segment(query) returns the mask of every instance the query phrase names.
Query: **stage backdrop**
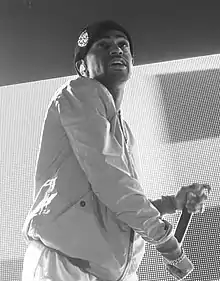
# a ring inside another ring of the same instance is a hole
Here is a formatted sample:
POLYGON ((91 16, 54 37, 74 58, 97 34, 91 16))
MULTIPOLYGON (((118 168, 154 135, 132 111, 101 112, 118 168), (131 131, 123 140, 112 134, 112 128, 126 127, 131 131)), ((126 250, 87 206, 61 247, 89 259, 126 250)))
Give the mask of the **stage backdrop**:
MULTIPOLYGON (((211 184, 213 190, 208 201, 205 213, 194 216, 185 240, 184 245, 186 252, 195 265, 195 270, 186 280, 208 281, 220 279, 220 135, 220 75, 219 71, 220 55, 216 55, 135 67, 133 71, 133 78, 128 82, 122 108, 123 116, 130 125, 137 140, 139 147, 142 170, 140 181, 149 199, 156 199, 162 195, 173 194, 182 186, 197 182, 211 184)), ((50 100, 55 91, 60 85, 72 77, 54 79, 15 85, 0 88, 0 230, 0 281, 19 281, 22 269, 22 261, 26 248, 21 232, 23 223, 32 202, 35 166, 43 120, 50 100)), ((175 280, 166 273, 161 259, 152 246, 146 244, 146 253, 139 270, 140 280, 146 281, 175 280)), ((166 217, 175 225, 181 213, 166 217)))

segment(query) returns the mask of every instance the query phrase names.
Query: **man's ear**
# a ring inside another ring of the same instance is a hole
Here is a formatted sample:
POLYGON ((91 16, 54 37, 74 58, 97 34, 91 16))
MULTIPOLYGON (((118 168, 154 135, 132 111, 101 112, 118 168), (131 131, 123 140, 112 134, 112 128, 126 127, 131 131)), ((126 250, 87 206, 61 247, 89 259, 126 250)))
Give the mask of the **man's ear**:
POLYGON ((87 77, 87 68, 85 63, 84 60, 80 60, 76 62, 76 67, 79 72, 82 76, 87 77))

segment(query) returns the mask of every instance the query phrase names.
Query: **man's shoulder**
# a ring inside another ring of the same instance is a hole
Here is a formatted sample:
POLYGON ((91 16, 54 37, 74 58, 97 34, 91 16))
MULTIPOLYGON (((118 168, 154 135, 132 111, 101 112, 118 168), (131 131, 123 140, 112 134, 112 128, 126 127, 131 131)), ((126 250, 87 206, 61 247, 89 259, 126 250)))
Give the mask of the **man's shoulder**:
POLYGON ((70 87, 78 84, 78 80, 81 78, 78 77, 74 77, 66 81, 58 88, 57 89, 52 97, 52 100, 56 100, 58 98, 63 95, 63 94, 66 90, 66 89, 70 87))
POLYGON ((112 97, 108 90, 100 83, 96 80, 82 77, 77 77, 77 78, 66 81, 62 86, 58 88, 51 101, 57 103, 64 101, 66 104, 67 100, 70 103, 80 103, 86 108, 91 108, 95 109, 99 111, 104 115, 108 115, 113 116, 115 112, 114 102, 112 97))
POLYGON ((77 77, 73 77, 73 78, 68 80, 57 89, 53 97, 53 99, 57 99, 57 98, 62 96, 66 94, 67 92, 71 95, 79 96, 82 98, 86 96, 89 98, 90 97, 95 94, 93 93, 96 92, 97 92, 97 88, 101 88, 101 85, 100 85, 93 79, 86 78, 78 76, 77 77))

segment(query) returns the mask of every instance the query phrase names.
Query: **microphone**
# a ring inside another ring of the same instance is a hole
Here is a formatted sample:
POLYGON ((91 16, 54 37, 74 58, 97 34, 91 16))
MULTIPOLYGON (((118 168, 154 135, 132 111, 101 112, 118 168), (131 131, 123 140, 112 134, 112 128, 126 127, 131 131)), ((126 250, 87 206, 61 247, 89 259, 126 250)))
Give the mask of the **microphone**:
MULTIPOLYGON (((180 243, 184 242, 183 241, 189 226, 192 218, 193 213, 188 213, 188 212, 185 206, 183 207, 182 213, 177 225, 174 235, 178 241, 180 243)), ((203 193, 204 193, 206 189, 209 195, 210 191, 211 193, 211 188, 209 185, 205 184, 203 185, 199 185, 196 190, 203 193)))
POLYGON ((183 210, 178 222, 174 235, 179 243, 183 243, 183 241, 184 239, 190 224, 192 217, 193 214, 192 213, 188 213, 187 208, 184 206, 183 210))

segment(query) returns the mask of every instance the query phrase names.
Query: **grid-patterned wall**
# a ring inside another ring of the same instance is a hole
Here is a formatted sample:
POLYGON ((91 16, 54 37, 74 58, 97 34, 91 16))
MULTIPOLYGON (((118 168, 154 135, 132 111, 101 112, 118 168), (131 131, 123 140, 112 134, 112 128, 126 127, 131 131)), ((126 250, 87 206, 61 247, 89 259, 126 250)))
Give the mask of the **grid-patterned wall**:
MULTIPOLYGON (((194 216, 187 234, 184 244, 185 249, 195 266, 195 270, 186 280, 210 281, 220 280, 220 192, 219 188, 220 176, 220 166, 219 162, 220 150, 220 118, 219 71, 216 66, 219 56, 206 57, 154 65, 135 67, 132 80, 128 84, 122 108, 124 117, 130 125, 139 145, 142 174, 140 181, 144 187, 148 198, 154 199, 163 195, 175 193, 181 186, 197 182, 208 182, 214 189, 207 203, 206 213, 194 216)), ((18 281, 22 268, 22 261, 26 247, 21 235, 21 230, 24 219, 32 202, 32 194, 34 182, 34 171, 42 123, 50 99, 54 92, 67 78, 54 79, 5 87, 0 88, 0 192, 1 202, 0 222, 1 226, 0 241, 0 281, 18 281)), ((151 246, 146 244, 146 253, 139 270, 140 280, 151 281, 174 280, 165 271, 161 258, 151 246)), ((167 217, 175 226, 179 216, 178 214, 167 217)))

